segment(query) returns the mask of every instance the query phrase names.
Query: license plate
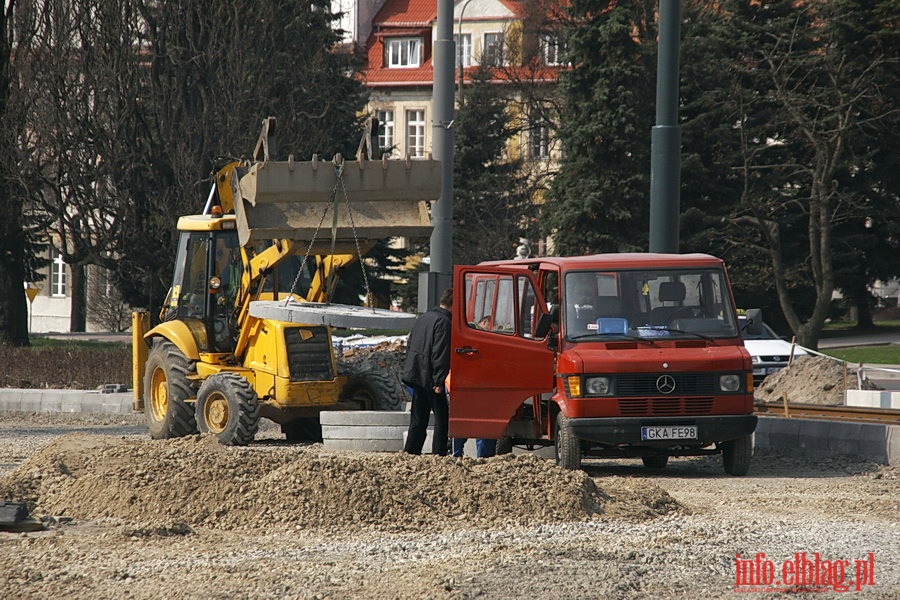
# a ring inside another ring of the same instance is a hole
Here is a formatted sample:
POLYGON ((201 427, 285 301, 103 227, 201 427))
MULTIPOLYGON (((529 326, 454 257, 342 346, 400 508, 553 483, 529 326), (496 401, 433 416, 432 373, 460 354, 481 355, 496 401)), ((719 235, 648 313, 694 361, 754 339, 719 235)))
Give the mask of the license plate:
POLYGON ((697 439, 697 427, 693 425, 691 426, 649 426, 641 427, 641 440, 661 440, 684 439, 697 439))

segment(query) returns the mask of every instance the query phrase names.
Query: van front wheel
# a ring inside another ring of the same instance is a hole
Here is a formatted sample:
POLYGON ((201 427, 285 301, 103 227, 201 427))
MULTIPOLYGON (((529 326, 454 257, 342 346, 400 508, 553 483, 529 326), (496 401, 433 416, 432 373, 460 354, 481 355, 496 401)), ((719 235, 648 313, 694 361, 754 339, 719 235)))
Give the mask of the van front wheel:
POLYGON ((556 416, 555 433, 556 464, 564 469, 577 470, 581 468, 582 457, 581 446, 578 439, 567 425, 569 419, 561 413, 556 416))
POLYGON ((748 473, 753 450, 753 446, 752 435, 746 435, 723 443, 723 449, 722 453, 724 470, 728 474, 734 476, 742 476, 748 473))

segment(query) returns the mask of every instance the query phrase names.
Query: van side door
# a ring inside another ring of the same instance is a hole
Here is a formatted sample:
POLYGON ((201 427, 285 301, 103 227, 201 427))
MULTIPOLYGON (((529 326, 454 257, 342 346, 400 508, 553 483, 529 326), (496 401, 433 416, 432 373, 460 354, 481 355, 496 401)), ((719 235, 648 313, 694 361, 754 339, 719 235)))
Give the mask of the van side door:
POLYGON ((555 353, 548 348, 548 334, 536 338, 538 323, 547 310, 533 273, 524 268, 457 266, 454 273, 454 296, 452 312, 450 412, 450 436, 455 437, 470 437, 495 439, 503 436, 507 425, 521 404, 534 395, 552 391, 554 384, 555 353))

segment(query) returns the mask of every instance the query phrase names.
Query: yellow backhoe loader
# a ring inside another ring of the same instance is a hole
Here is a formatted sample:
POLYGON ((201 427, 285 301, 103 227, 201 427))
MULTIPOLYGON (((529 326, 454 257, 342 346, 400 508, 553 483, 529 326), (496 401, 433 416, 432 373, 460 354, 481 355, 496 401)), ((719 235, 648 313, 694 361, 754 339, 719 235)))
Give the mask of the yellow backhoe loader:
POLYGON ((231 162, 218 170, 203 214, 178 218, 179 239, 173 280, 157 326, 151 327, 149 313, 140 311, 133 314, 133 368, 134 410, 144 412, 152 439, 167 439, 197 433, 212 433, 225 445, 243 445, 253 441, 261 417, 276 421, 290 437, 291 425, 317 420, 320 410, 346 408, 399 409, 403 398, 399 385, 386 373, 339 374, 331 340, 331 327, 409 329, 415 316, 381 309, 331 304, 329 298, 340 270, 357 261, 380 239, 392 237, 423 238, 431 233, 428 202, 436 201, 440 193, 440 164, 432 160, 370 160, 362 142, 355 161, 335 157, 330 161, 275 161, 270 159, 275 120, 266 118, 252 160, 231 162))

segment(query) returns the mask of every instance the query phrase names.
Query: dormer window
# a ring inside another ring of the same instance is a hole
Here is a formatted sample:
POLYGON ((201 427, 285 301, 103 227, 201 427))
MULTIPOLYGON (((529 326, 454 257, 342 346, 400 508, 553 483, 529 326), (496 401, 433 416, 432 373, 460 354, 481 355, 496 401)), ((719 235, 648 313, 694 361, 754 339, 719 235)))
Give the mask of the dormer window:
POLYGON ((388 68, 413 68, 421 66, 421 54, 422 42, 421 38, 389 38, 385 40, 385 46, 386 56, 385 63, 388 68))

